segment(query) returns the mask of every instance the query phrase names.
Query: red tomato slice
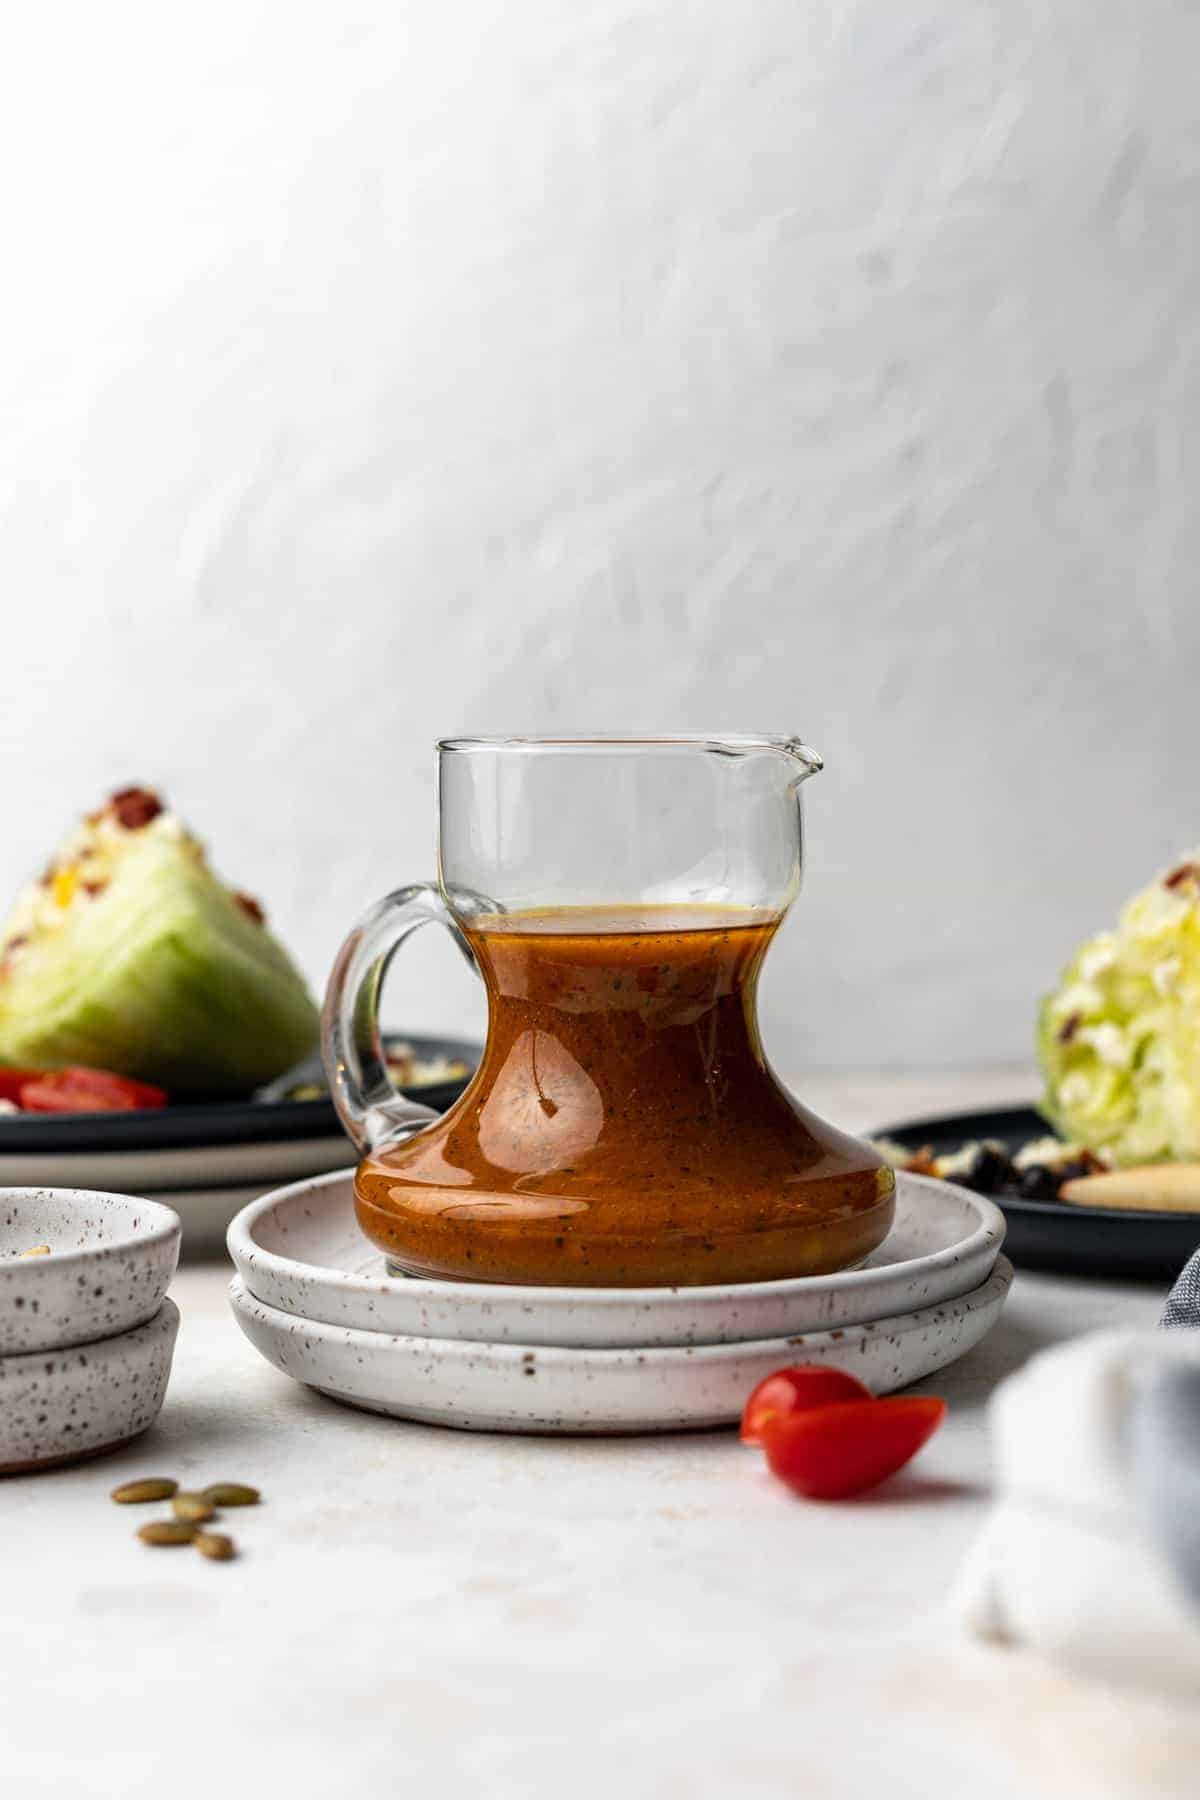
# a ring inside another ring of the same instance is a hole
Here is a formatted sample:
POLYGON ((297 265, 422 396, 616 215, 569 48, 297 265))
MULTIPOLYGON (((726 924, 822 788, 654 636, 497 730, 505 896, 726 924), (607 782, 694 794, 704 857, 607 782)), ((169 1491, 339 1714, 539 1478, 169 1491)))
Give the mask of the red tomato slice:
POLYGON ((0 1099, 18 1104, 21 1089, 25 1084, 39 1079, 43 1071, 32 1069, 5 1067, 0 1069, 0 1099))
POLYGON ((855 1377, 837 1368, 814 1364, 804 1364, 780 1370, 763 1379, 752 1392, 744 1410, 741 1427, 741 1440, 749 1444, 761 1444, 764 1427, 770 1420, 832 1404, 869 1401, 873 1398, 869 1389, 855 1377))
POLYGON ((46 1113, 75 1113, 105 1111, 131 1111, 137 1109, 134 1101, 96 1093, 94 1089, 75 1085, 64 1079, 65 1071, 52 1071, 37 1080, 28 1082, 20 1089, 19 1106, 22 1111, 46 1113))
POLYGON ((829 1499, 844 1498, 873 1488, 903 1467, 937 1430, 946 1414, 946 1403, 938 1397, 904 1396, 861 1403, 837 1404, 770 1419, 763 1429, 763 1444, 769 1468, 795 1491, 810 1498, 829 1499))
POLYGON ((19 1091, 18 1102, 22 1110, 33 1112, 64 1112, 130 1111, 165 1106, 168 1097, 162 1089, 109 1072, 76 1067, 48 1071, 26 1081, 19 1091))
POLYGON ((81 1087, 90 1088, 98 1094, 109 1095, 123 1101, 128 1098, 138 1107, 156 1108, 166 1105, 168 1097, 166 1091, 154 1085, 111 1071, 83 1066, 69 1066, 61 1072, 81 1087))

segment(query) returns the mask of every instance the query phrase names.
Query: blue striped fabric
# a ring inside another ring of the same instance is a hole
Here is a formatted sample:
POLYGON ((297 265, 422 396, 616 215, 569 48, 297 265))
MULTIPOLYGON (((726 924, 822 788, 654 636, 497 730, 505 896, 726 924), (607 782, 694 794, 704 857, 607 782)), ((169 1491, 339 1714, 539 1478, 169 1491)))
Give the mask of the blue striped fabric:
POLYGON ((1161 1327, 1200 1327, 1200 1250, 1198 1250, 1185 1266, 1171 1290, 1159 1322, 1161 1327))

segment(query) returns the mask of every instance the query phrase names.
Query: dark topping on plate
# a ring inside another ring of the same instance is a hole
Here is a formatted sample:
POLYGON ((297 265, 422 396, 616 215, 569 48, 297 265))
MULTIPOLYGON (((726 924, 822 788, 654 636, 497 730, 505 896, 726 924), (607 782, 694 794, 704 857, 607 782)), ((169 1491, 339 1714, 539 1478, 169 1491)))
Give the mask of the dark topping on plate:
POLYGON ((1076 1011, 1065 1020, 1058 1033, 1058 1040, 1060 1044, 1068 1044, 1074 1037, 1081 1023, 1081 1015, 1076 1011))
POLYGON ((164 810, 162 802, 153 791, 135 786, 116 791, 111 797, 110 805, 118 822, 123 828, 131 830, 139 829, 147 825, 164 810))
POLYGON ((879 1145, 894 1166, 908 1173, 931 1175, 974 1192, 1001 1200, 1058 1201, 1063 1182, 1108 1171, 1109 1164, 1094 1152, 1048 1138, 1033 1140, 1012 1155, 999 1139, 964 1143, 955 1153, 938 1152, 928 1144, 911 1153, 896 1155, 899 1145, 879 1145))
POLYGON ((1042 1165, 1033 1165, 1021 1171, 1016 1190, 1021 1199, 1040 1201, 1054 1201, 1058 1199, 1059 1191, 1064 1177, 1061 1171, 1042 1165))
POLYGON ((253 896, 243 891, 236 891, 233 896, 237 904, 244 913, 256 923, 260 925, 265 924, 265 912, 260 902, 253 896))
POLYGON ((984 1145, 980 1149, 967 1173, 957 1177, 958 1184, 984 1195, 992 1195, 1012 1182, 1014 1175, 1011 1159, 1003 1149, 990 1145, 984 1145))
POLYGON ((1175 889, 1187 883, 1200 887, 1200 864, 1189 860, 1179 865, 1163 878, 1163 885, 1168 889, 1175 889))

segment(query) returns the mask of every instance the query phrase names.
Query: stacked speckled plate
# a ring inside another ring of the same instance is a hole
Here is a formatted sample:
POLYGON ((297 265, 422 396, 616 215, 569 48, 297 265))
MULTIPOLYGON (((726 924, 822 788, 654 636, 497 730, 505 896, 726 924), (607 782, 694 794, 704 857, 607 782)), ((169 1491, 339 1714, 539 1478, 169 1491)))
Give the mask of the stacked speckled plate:
POLYGON ((233 1220, 227 1240, 238 1272, 230 1288, 233 1311, 248 1340, 283 1373, 336 1399, 379 1413, 472 1429, 536 1432, 627 1432, 717 1426, 735 1421, 754 1382, 789 1362, 825 1362, 849 1368, 879 1394, 907 1385, 959 1358, 983 1337, 998 1317, 1013 1274, 1001 1252, 1004 1218, 992 1202, 942 1181, 899 1175, 896 1223, 886 1243, 859 1268, 831 1275, 740 1285, 645 1289, 531 1288, 393 1277, 356 1227, 351 1170, 285 1187, 250 1204, 233 1220))
POLYGON ((179 1256, 180 1224, 175 1212, 159 1203, 96 1191, 13 1187, 0 1189, 0 1474, 22 1473, 74 1461, 128 1441, 155 1421, 165 1396, 179 1320, 178 1310, 165 1295, 179 1256))

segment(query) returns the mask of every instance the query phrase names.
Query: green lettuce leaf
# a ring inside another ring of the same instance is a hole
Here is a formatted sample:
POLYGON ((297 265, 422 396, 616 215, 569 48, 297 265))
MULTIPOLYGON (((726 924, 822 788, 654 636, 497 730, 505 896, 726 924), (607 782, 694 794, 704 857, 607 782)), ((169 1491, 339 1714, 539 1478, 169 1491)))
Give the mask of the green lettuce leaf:
POLYGON ((109 805, 68 842, 40 885, 21 897, 5 935, 5 954, 0 969, 0 1062, 46 1068, 81 1062, 163 1085, 172 1097, 246 1094, 307 1055, 316 1039, 319 1014, 303 978, 252 902, 225 887, 208 866, 201 846, 166 812, 132 829, 122 827, 109 805))
POLYGON ((1200 1160, 1200 854, 1152 882, 1124 907, 1115 930, 1088 939, 1064 971, 1058 989, 1043 1001, 1037 1026, 1037 1049, 1046 1084, 1043 1110, 1062 1136, 1108 1154, 1121 1166, 1164 1160, 1200 1160))

